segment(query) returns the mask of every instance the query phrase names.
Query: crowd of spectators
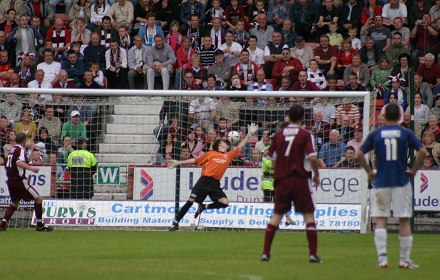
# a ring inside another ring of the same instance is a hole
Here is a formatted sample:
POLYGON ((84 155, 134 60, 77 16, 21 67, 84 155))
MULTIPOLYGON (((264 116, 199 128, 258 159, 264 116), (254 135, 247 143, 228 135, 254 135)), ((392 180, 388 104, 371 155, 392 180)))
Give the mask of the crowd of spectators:
MULTIPOLYGON (((264 91, 269 90, 294 91, 344 90, 348 91, 377 90, 385 103, 396 102, 406 111, 409 103, 414 102, 419 135, 429 126, 431 115, 439 116, 440 112, 440 67, 436 62, 439 49, 440 1, 409 0, 405 1, 309 0, 183 0, 77 0, 1 0, 0 5, 0 87, 56 88, 128 88, 159 89, 264 91), (417 71, 414 81, 417 93, 414 101, 408 98, 408 69, 417 71)), ((244 135, 247 123, 258 122, 260 126, 258 143, 282 125, 285 115, 284 102, 311 101, 313 108, 305 124, 314 134, 319 152, 333 154, 333 146, 337 145, 337 157, 321 161, 321 166, 344 166, 353 145, 344 146, 355 137, 360 128, 363 107, 348 100, 332 105, 326 99, 294 98, 203 98, 193 98, 178 114, 176 100, 166 100, 160 119, 160 127, 154 131, 160 141, 159 162, 176 157, 193 157, 207 150, 215 137, 225 138, 230 130, 237 130, 244 135), (183 145, 176 149, 176 142, 183 145)), ((59 158, 63 158, 79 138, 90 138, 96 109, 85 105, 80 97, 68 108, 57 104, 61 97, 48 94, 30 95, 26 104, 19 104, 11 94, 0 106, 2 121, 2 145, 9 145, 9 131, 25 131, 33 144, 44 143, 48 154, 60 148, 59 158)), ((253 145, 243 151, 242 164, 252 161, 253 145)))

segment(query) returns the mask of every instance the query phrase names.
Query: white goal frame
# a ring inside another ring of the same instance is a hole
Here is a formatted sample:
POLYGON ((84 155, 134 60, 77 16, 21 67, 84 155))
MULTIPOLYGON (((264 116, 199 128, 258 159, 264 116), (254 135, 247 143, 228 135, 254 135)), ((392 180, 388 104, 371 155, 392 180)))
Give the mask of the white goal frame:
MULTIPOLYGON (((59 89, 19 88, 1 88, 0 91, 4 94, 10 93, 21 94, 56 94, 74 96, 84 96, 132 97, 163 96, 205 96, 216 97, 227 96, 242 97, 251 96, 255 98, 262 97, 321 97, 344 98, 363 98, 363 108, 364 116, 362 116, 363 122, 363 138, 365 139, 369 133, 370 121, 370 116, 364 117, 368 114, 376 111, 371 109, 372 104, 370 99, 371 93, 368 91, 361 92, 343 91, 322 91, 318 92, 314 91, 251 91, 208 91, 204 90, 196 91, 168 90, 140 90, 118 89, 59 89)), ((367 233, 368 215, 368 180, 366 172, 361 172, 361 209, 360 233, 367 233)))

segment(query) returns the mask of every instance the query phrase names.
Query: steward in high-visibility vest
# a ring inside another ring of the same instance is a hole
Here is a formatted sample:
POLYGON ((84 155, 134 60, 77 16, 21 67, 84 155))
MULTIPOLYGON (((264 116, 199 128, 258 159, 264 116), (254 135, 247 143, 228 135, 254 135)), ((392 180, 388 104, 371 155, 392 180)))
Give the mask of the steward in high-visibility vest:
POLYGON ((94 193, 93 186, 93 175, 96 171, 97 160, 94 155, 90 152, 86 150, 87 144, 86 140, 78 137, 77 142, 77 150, 70 153, 67 159, 67 164, 70 170, 71 176, 71 183, 70 194, 71 198, 76 199, 88 199, 92 198, 94 193))
MULTIPOLYGON (((270 145, 269 145, 262 150, 262 165, 261 169, 262 173, 261 182, 261 188, 263 191, 264 198, 264 202, 273 202, 275 193, 274 188, 274 179, 273 181, 274 169, 271 160, 265 157, 265 152, 269 149, 270 145)), ((292 212, 288 211, 284 215, 286 219, 285 224, 287 226, 294 224, 294 222, 291 217, 292 212)))
POLYGON ((261 169, 262 173, 261 182, 261 188, 263 191, 264 198, 264 202, 273 202, 274 192, 274 178, 273 180, 274 170, 272 164, 272 160, 269 159, 264 156, 265 152, 269 149, 270 145, 269 145, 263 149, 262 152, 261 169))

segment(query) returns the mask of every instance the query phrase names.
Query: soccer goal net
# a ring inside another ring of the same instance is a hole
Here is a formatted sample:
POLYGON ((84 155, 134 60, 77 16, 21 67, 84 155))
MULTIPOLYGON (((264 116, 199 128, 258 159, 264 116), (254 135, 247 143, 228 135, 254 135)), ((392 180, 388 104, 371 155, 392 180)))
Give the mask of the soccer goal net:
MULTIPOLYGON (((43 218, 48 225, 93 228, 130 229, 162 229, 171 225, 177 211, 187 200, 201 173, 199 166, 184 166, 174 169, 167 169, 167 161, 194 158, 208 151, 216 138, 228 139, 229 132, 236 131, 242 138, 247 132, 247 127, 251 122, 259 124, 258 132, 232 162, 221 180, 221 186, 231 204, 225 209, 204 211, 196 221, 193 216, 198 204, 193 205, 180 224, 181 228, 230 229, 237 230, 264 229, 272 213, 271 172, 261 167, 262 156, 270 143, 272 134, 285 123, 288 109, 294 104, 301 104, 306 112, 303 126, 312 133, 320 164, 321 185, 314 191, 317 225, 320 230, 348 230, 365 232, 367 217, 367 181, 354 156, 363 138, 376 123, 375 93, 366 92, 258 92, 202 91, 180 92, 113 90, 84 92, 76 89, 55 90, 13 89, 5 88, 1 108, 18 107, 15 119, 11 121, 12 115, 2 119, 2 154, 13 148, 14 140, 11 131, 28 133, 27 146, 30 163, 41 167, 37 174, 27 171, 29 181, 43 197, 43 218), (87 150, 97 158, 96 167, 91 158, 78 155, 80 150, 87 150), (35 126, 37 130, 32 134, 28 129, 35 126)), ((22 201, 21 206, 9 223, 9 227, 29 227, 36 222, 31 203, 22 201)), ((10 203, 5 170, 0 167, 0 216, 10 203)), ((292 212, 294 224, 286 225, 283 219, 280 229, 304 229, 304 223, 300 214, 292 212)), ((232 148, 237 143, 229 143, 232 148)))

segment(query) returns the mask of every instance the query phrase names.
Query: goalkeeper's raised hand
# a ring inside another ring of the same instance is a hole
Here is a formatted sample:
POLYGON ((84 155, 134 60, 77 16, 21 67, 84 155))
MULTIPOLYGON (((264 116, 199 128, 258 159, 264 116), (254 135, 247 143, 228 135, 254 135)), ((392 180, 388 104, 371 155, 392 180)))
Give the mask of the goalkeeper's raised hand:
POLYGON ((170 169, 172 169, 176 167, 180 164, 180 162, 176 160, 170 160, 166 163, 169 164, 166 166, 170 169))
POLYGON ((248 136, 252 136, 253 135, 258 131, 258 127, 257 124, 253 123, 249 124, 251 125, 248 125, 248 136))

